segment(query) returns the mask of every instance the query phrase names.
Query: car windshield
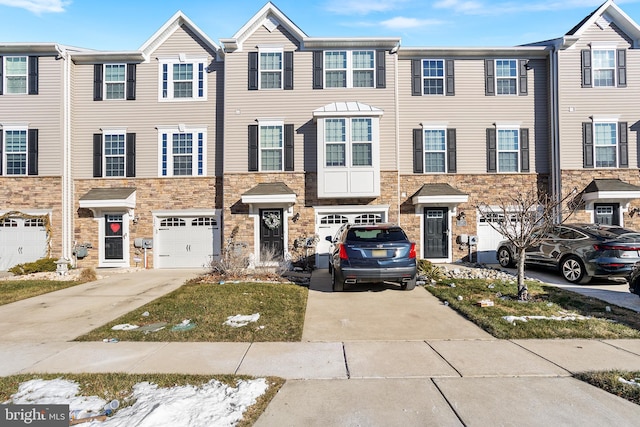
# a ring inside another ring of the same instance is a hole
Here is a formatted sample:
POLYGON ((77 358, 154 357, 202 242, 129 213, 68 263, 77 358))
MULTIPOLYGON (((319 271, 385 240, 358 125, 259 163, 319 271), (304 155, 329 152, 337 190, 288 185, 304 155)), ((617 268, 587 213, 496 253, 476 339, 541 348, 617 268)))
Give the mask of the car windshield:
POLYGON ((375 228, 357 228, 348 230, 346 241, 368 241, 373 242, 396 241, 406 240, 406 236, 402 230, 398 228, 385 229, 375 228))

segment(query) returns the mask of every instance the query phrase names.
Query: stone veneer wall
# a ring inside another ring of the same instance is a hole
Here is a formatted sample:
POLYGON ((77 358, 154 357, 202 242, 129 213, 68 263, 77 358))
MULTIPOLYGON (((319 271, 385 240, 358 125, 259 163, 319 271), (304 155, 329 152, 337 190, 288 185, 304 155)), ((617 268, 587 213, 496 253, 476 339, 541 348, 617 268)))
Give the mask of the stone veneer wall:
POLYGON ((16 211, 21 212, 35 209, 40 210, 51 210, 51 226, 52 234, 50 237, 51 257, 58 259, 62 254, 62 184, 61 177, 35 177, 0 177, 0 199, 3 203, 0 207, 3 211, 16 211))
MULTIPOLYGON (((562 187, 567 190, 576 188, 578 192, 582 192, 594 179, 619 179, 633 185, 640 186, 640 174, 638 169, 613 169, 609 170, 605 169, 592 170, 581 169, 577 170, 561 170, 562 187)), ((584 210, 584 205, 573 214, 568 222, 592 222, 590 214, 584 210)), ((640 230, 640 215, 635 215, 632 217, 625 213, 623 226, 636 230, 640 230)), ((640 200, 630 202, 630 208, 636 207, 640 207, 640 200)))
POLYGON ((445 175, 432 175, 401 175, 401 224, 411 239, 418 243, 417 250, 419 254, 423 253, 420 243, 422 239, 420 235, 420 221, 421 211, 417 215, 411 198, 424 184, 445 183, 462 192, 469 195, 468 202, 457 205, 457 213, 464 211, 467 226, 458 226, 455 217, 452 221, 451 242, 453 246, 452 257, 453 261, 468 258, 468 248, 460 248, 456 241, 457 236, 461 234, 477 235, 477 213, 474 206, 478 204, 498 204, 498 199, 510 195, 530 191, 534 186, 543 191, 548 191, 548 179, 547 175, 529 174, 483 174, 471 175, 467 174, 445 175))
POLYGON ((241 202, 242 194, 261 183, 284 182, 296 195, 296 202, 293 208, 293 214, 299 213, 300 217, 295 223, 289 218, 288 227, 288 244, 291 249, 295 238, 312 236, 315 232, 315 215, 314 207, 321 206, 348 205, 389 205, 389 221, 397 222, 398 218, 397 189, 397 172, 381 172, 381 196, 374 198, 358 198, 318 199, 317 194, 317 174, 313 172, 305 173, 293 173, 289 172, 277 173, 257 173, 225 174, 223 181, 224 204, 223 219, 224 223, 223 240, 228 237, 235 226, 239 227, 236 241, 248 244, 248 249, 252 254, 254 250, 253 220, 248 216, 249 206, 241 202))
MULTIPOLYGON (((79 199, 92 188, 105 188, 128 187, 136 188, 136 199, 135 216, 140 218, 137 224, 129 223, 130 234, 129 238, 131 259, 129 264, 135 267, 134 257, 142 257, 144 250, 133 248, 134 239, 140 237, 153 237, 153 220, 152 211, 161 210, 221 209, 221 200, 217 191, 216 178, 210 177, 171 177, 173 178, 127 179, 91 179, 74 181, 74 204, 75 208, 74 223, 74 238, 79 243, 91 243, 93 247, 86 258, 78 261, 80 267, 98 266, 98 260, 99 236, 98 226, 91 211, 87 209, 79 209, 79 199)), ((153 268, 153 249, 147 251, 149 268, 153 268)))

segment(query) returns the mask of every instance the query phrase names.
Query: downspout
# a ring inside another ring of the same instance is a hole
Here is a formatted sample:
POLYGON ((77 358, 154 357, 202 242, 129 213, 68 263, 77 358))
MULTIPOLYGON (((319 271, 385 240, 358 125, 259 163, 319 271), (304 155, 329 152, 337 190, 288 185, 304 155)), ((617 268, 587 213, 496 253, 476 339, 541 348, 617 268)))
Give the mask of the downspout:
POLYGON ((67 51, 58 45, 55 46, 58 51, 61 58, 64 62, 63 67, 62 122, 63 157, 62 176, 62 258, 72 261, 73 221, 73 181, 71 171, 71 152, 70 129, 71 114, 70 109, 70 76, 69 55, 67 51))
POLYGON ((561 167, 560 160, 560 156, 559 103, 559 79, 558 50, 556 45, 552 45, 550 57, 550 75, 551 89, 550 93, 551 117, 551 121, 550 125, 551 129, 551 148, 550 152, 551 158, 551 180, 550 184, 553 200, 558 206, 555 216, 557 221, 562 221, 562 208, 560 204, 562 197, 561 167))
POLYGON ((396 199, 397 203, 397 224, 401 226, 401 185, 400 162, 400 129, 399 95, 398 80, 399 76, 398 65, 399 65, 398 54, 398 50, 400 46, 400 42, 392 51, 392 54, 395 49, 394 60, 395 61, 394 68, 394 91, 395 113, 395 131, 396 153, 397 188, 397 195, 396 199))

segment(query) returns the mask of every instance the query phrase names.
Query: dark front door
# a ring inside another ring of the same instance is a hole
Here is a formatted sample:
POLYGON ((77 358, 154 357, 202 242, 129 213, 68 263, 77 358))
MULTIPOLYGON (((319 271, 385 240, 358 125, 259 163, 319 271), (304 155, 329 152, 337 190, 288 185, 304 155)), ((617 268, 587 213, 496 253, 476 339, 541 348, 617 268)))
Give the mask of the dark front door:
POLYGON ((609 225, 620 225, 619 210, 619 204, 615 203, 616 204, 594 204, 594 221, 596 224, 609 225))
POLYGON ((122 215, 114 215, 110 214, 105 216, 105 259, 110 260, 123 260, 123 219, 122 215))
POLYGON ((424 240, 425 244, 424 253, 424 258, 448 258, 448 241, 449 239, 447 214, 448 208, 424 208, 424 240))
POLYGON ((264 262, 273 261, 282 259, 284 254, 283 209, 260 209, 260 260, 264 262))

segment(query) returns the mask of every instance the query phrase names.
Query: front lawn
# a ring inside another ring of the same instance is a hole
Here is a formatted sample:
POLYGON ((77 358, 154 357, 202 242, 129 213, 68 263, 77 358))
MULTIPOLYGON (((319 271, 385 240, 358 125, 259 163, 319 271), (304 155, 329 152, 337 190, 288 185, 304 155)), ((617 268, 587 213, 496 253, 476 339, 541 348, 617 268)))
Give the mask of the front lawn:
POLYGON ((307 300, 308 289, 299 285, 282 283, 227 282, 222 284, 192 280, 173 292, 157 299, 76 339, 80 341, 98 341, 106 339, 116 339, 122 341, 236 342, 258 342, 297 341, 301 340, 307 300), (226 324, 229 317, 238 316, 251 316, 245 326, 235 327, 226 324), (127 324, 142 327, 142 330, 112 330, 113 326, 127 324), (160 330, 148 331, 144 326, 160 330))
POLYGON ((85 282, 77 281, 47 280, 2 280, 0 283, 0 305, 3 305, 55 291, 78 285, 85 282))
POLYGON ((569 338, 598 339, 640 338, 640 316, 636 312, 610 304, 600 300, 537 282, 527 282, 530 301, 522 302, 517 300, 517 289, 515 284, 500 280, 470 279, 444 279, 433 285, 425 286, 427 290, 498 339, 569 338), (493 306, 480 306, 482 300, 491 302, 493 306), (536 319, 529 316, 543 317, 536 319))

